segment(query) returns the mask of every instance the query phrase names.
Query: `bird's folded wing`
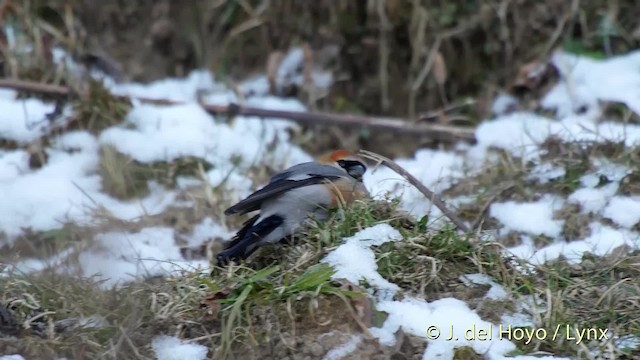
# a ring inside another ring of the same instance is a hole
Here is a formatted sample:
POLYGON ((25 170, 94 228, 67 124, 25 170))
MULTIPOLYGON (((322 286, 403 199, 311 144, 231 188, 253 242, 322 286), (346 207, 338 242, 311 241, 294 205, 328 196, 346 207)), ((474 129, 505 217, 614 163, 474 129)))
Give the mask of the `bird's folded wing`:
POLYGON ((225 215, 242 214, 257 210, 261 207, 262 203, 267 199, 272 198, 290 190, 306 186, 323 183, 328 180, 330 181, 342 177, 340 176, 311 175, 304 179, 297 180, 272 178, 271 182, 263 188, 255 192, 245 199, 233 206, 225 210, 225 215))

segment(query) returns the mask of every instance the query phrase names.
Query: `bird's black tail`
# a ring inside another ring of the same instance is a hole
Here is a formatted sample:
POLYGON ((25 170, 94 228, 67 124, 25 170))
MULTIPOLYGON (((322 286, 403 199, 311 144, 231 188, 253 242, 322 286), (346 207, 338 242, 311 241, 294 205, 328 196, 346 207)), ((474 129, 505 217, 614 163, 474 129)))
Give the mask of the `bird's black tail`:
POLYGON ((258 214, 244 223, 243 226, 234 237, 226 249, 217 255, 218 266, 223 266, 227 265, 229 261, 237 261, 245 259, 255 252, 259 247, 260 240, 266 236, 283 223, 284 219, 278 215, 272 215, 268 217, 256 224, 259 216, 258 214))

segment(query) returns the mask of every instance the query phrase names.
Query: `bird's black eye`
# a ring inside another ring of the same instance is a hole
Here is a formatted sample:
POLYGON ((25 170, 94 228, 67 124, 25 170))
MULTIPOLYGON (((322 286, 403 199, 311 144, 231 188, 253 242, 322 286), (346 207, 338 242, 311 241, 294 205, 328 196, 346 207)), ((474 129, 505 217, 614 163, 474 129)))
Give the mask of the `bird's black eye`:
POLYGON ((366 166, 362 162, 355 160, 338 160, 337 162, 339 166, 343 168, 349 175, 357 179, 361 179, 366 171, 366 166))

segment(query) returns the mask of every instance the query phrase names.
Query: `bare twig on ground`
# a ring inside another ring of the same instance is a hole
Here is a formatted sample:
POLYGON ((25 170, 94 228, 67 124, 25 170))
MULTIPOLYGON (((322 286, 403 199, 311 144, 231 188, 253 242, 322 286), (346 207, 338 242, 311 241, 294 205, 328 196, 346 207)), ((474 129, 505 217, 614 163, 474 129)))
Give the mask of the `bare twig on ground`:
POLYGON ((383 164, 403 177, 423 194, 448 218, 455 224, 457 228, 465 232, 469 232, 470 230, 463 220, 447 207, 445 203, 440 198, 406 170, 392 160, 376 153, 364 150, 359 151, 365 156, 375 161, 377 161, 383 164))
MULTIPOLYGON (((350 128, 373 128, 392 131, 399 133, 431 137, 437 139, 475 141, 474 129, 470 127, 465 127, 435 124, 416 124, 402 119, 385 117, 374 117, 324 112, 305 112, 274 110, 242 106, 234 103, 227 105, 215 105, 199 104, 208 112, 213 115, 226 114, 230 116, 238 115, 288 119, 307 126, 332 125, 350 128)), ((67 87, 20 80, 6 79, 0 79, 0 88, 9 88, 17 90, 64 97, 73 96, 75 91, 67 87)), ((141 97, 115 96, 124 100, 136 100, 147 103, 173 105, 183 103, 164 99, 156 99, 141 97)))

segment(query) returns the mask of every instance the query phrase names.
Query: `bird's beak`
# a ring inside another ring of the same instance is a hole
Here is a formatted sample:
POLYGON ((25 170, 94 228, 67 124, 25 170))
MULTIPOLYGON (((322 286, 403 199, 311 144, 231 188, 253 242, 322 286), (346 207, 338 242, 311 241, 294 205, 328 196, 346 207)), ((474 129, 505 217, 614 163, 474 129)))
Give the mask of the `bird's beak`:
POLYGON ((358 180, 362 180, 363 175, 366 171, 366 167, 362 165, 356 165, 358 166, 354 166, 350 167, 348 171, 349 175, 358 180))

